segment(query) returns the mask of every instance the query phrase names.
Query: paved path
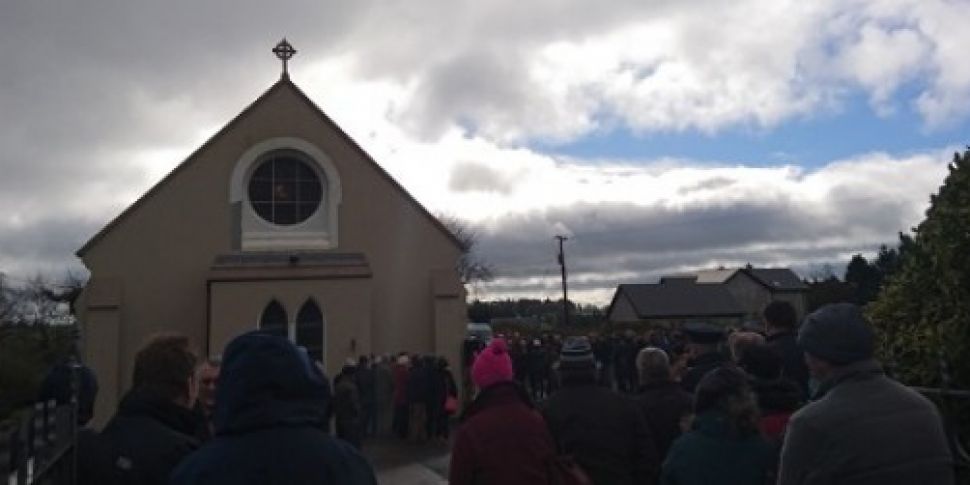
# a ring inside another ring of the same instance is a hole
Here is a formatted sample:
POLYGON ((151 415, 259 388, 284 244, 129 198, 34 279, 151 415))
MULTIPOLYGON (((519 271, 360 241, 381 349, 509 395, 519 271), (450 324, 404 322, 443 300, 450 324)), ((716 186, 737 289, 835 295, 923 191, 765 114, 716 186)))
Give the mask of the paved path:
POLYGON ((395 440, 388 439, 369 442, 364 445, 364 453, 374 466, 380 485, 440 485, 447 484, 447 469, 450 457, 450 450, 448 445, 435 443, 421 444, 406 443, 395 440))

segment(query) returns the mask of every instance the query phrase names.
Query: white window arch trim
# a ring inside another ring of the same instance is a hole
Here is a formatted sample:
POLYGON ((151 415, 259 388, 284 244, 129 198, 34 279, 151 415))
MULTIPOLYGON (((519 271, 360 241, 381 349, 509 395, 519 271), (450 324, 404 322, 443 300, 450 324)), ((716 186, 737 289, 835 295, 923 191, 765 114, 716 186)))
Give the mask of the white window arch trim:
POLYGON ((260 230, 242 229, 241 244, 243 250, 304 249, 330 249, 338 246, 338 211, 342 198, 342 188, 340 175, 330 157, 320 148, 306 140, 295 137, 275 137, 258 142, 245 151, 235 164, 230 180, 229 195, 229 204, 241 204, 240 217, 258 226, 260 230), (324 206, 326 227, 308 231, 307 224, 302 223, 291 226, 275 226, 260 218, 248 202, 248 178, 264 155, 277 150, 294 150, 302 153, 326 179, 325 199, 321 201, 324 206))

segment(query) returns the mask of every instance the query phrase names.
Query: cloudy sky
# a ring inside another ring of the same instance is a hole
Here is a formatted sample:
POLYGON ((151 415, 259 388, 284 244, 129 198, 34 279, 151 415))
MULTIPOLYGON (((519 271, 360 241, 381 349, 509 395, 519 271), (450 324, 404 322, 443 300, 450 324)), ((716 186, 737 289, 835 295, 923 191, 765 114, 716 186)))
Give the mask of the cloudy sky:
POLYGON ((754 0, 718 1, 452 0, 401 2, 370 0, 281 2, 229 1, 89 1, 11 0, 0 4, 0 269, 15 278, 82 268, 73 251, 275 81, 280 68, 268 50, 285 34, 300 52, 291 63, 292 79, 430 210, 466 219, 480 234, 479 251, 496 268, 496 281, 473 290, 479 298, 556 295, 559 286, 553 234, 566 234, 573 295, 582 301, 605 303, 617 283, 653 281, 660 274, 716 265, 789 265, 806 274, 827 264, 842 265, 855 252, 870 252, 919 221, 954 152, 970 141, 969 2, 950 0, 754 0))

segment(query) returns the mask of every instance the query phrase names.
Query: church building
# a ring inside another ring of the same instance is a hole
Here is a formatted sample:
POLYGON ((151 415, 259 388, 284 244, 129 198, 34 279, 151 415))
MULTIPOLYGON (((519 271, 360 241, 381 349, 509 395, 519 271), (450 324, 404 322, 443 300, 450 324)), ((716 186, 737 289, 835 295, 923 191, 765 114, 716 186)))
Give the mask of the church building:
POLYGON ((77 253, 92 275, 76 307, 82 327, 83 357, 97 374, 100 385, 96 414, 99 423, 108 418, 130 383, 135 353, 155 333, 180 333, 190 337, 201 355, 218 355, 233 337, 256 328, 289 338, 322 363, 331 378, 347 358, 403 351, 442 355, 457 365, 466 319, 464 290, 456 270, 462 247, 449 230, 410 195, 289 79, 285 63, 294 52, 284 40, 274 51, 284 62, 283 77, 157 184, 90 239, 77 253))

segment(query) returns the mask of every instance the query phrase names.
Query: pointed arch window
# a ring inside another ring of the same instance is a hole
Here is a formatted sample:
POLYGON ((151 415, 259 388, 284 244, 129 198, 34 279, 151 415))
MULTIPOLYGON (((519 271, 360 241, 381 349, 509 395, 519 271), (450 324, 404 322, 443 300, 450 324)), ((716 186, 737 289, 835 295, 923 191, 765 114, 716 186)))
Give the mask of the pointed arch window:
POLYGON ((324 358, 324 341, 325 337, 323 316, 319 307, 312 299, 308 299, 300 309, 297 315, 295 333, 295 343, 300 346, 305 347, 309 356, 313 361, 323 362, 324 358))
POLYGON ((259 321, 259 329, 265 333, 286 338, 288 333, 287 331, 288 323, 286 311, 280 303, 274 299, 265 307, 259 321))

